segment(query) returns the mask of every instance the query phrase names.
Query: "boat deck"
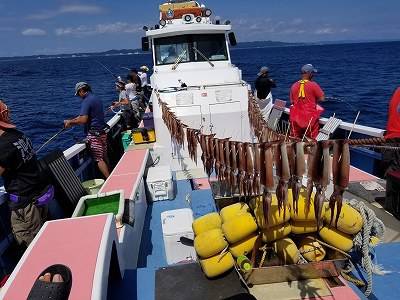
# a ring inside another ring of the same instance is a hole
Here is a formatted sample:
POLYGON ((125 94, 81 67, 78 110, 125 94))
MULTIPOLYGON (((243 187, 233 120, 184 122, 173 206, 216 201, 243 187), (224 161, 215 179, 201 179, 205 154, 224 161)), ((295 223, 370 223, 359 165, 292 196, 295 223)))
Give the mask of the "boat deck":
MULTIPOLYGON (((194 218, 216 210, 215 204, 210 190, 207 185, 207 179, 202 179, 198 182, 204 181, 203 189, 193 190, 193 183, 189 180, 176 180, 176 196, 174 200, 154 202, 149 204, 146 215, 146 220, 143 231, 137 270, 125 270, 124 280, 111 288, 111 299, 155 299, 156 292, 156 273, 157 269, 167 266, 164 247, 161 224, 161 213, 168 210, 183 208, 190 208, 194 211, 194 218)), ((358 200, 363 201, 376 212, 377 216, 383 220, 387 228, 387 233, 383 242, 376 249, 376 254, 377 262, 384 267, 385 270, 394 272, 383 276, 374 275, 373 298, 369 299, 388 299, 393 298, 391 295, 400 293, 400 286, 397 284, 400 279, 400 272, 396 271, 400 269, 400 258, 397 254, 400 249, 400 243, 392 243, 400 241, 400 222, 376 204, 372 204, 350 193, 346 193, 345 198, 350 199, 356 198, 358 200)), ((358 288, 351 284, 350 285, 361 299, 367 299, 358 288)), ((362 271, 357 276, 362 277, 362 271)), ((195 283, 188 282, 188 286, 195 283)), ((181 299, 185 299, 183 294, 181 299)), ((188 298, 193 299, 189 295, 188 298)))

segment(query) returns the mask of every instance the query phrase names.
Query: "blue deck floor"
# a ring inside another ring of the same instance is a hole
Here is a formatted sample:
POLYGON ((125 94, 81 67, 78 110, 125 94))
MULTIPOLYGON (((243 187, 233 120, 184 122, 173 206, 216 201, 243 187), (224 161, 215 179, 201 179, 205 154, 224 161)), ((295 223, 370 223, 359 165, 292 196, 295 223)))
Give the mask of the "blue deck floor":
MULTIPOLYGON (((182 208, 192 208, 195 218, 210 212, 216 211, 215 204, 212 197, 211 190, 193 190, 189 180, 182 180, 176 182, 176 196, 174 200, 168 201, 161 201, 152 203, 148 206, 144 228, 142 236, 140 253, 137 270, 126 270, 124 280, 113 286, 110 292, 110 299, 135 299, 146 300, 155 299, 155 273, 158 268, 167 266, 164 247, 161 224, 161 212, 182 208), (190 204, 186 200, 188 193, 190 196, 190 204)), ((376 249, 376 255, 379 263, 387 270, 393 272, 383 276, 374 275, 373 282, 373 293, 368 299, 400 299, 400 243, 391 243, 389 244, 381 244, 376 249)), ((367 299, 357 287, 351 285, 361 299, 367 299)), ((357 276, 362 277, 361 272, 357 276)))
POLYGON ((167 266, 161 223, 161 213, 165 211, 183 208, 189 208, 193 209, 194 219, 216 210, 215 204, 212 195, 211 190, 193 190, 189 180, 178 180, 175 187, 176 195, 174 200, 164 201, 159 201, 149 204, 147 209, 146 218, 142 235, 141 245, 137 270, 125 270, 124 281, 113 287, 111 299, 154 299, 155 281, 155 272, 158 268, 167 266), (190 202, 186 201, 188 194, 190 202))

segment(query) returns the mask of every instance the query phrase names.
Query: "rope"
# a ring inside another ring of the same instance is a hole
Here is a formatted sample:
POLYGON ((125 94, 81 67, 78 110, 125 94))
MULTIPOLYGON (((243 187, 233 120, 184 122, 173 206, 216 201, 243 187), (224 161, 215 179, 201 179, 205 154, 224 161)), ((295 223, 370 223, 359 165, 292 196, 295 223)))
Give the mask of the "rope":
POLYGON ((373 210, 367 207, 364 202, 353 199, 349 204, 360 212, 363 220, 363 227, 361 231, 356 235, 354 239, 354 243, 356 250, 361 250, 362 259, 361 260, 361 265, 365 271, 367 275, 367 285, 364 293, 367 297, 371 294, 373 282, 372 281, 372 275, 373 273, 381 275, 385 274, 381 267, 373 264, 370 254, 370 242, 371 236, 375 236, 381 239, 384 237, 385 227, 382 221, 377 218, 373 210))
POLYGON ((365 283, 361 280, 350 275, 354 268, 354 266, 351 261, 350 259, 348 265, 347 263, 347 268, 344 268, 340 270, 340 273, 343 278, 350 282, 354 283, 356 286, 363 287, 365 286, 365 283))

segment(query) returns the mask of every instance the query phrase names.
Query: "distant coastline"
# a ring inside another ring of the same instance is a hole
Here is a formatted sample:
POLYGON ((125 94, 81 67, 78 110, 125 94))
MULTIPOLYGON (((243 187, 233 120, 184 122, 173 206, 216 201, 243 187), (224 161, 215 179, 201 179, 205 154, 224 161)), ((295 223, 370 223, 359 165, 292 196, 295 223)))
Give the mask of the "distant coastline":
MULTIPOLYGON (((243 42, 239 43, 233 49, 271 48, 282 47, 305 46, 322 45, 347 44, 372 43, 376 43, 399 42, 399 40, 344 40, 342 41, 324 41, 316 42, 298 43, 294 43, 275 41, 263 41, 243 42)), ((42 55, 18 56, 0 57, 0 61, 19 60, 46 59, 75 58, 84 57, 110 56, 131 55, 141 55, 150 53, 148 52, 144 52, 140 49, 122 49, 118 50, 114 49, 110 50, 101 52, 75 53, 64 54, 42 55)))

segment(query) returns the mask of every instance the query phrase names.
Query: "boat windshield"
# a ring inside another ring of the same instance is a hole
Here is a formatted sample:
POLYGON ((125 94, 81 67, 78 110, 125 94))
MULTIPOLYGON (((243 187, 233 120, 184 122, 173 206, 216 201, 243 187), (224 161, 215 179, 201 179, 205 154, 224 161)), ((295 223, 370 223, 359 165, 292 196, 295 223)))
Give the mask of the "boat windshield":
POLYGON ((205 57, 209 61, 219 61, 228 60, 227 50, 226 45, 225 34, 198 34, 194 35, 186 35, 170 37, 160 38, 154 40, 155 50, 156 65, 166 65, 175 63, 180 56, 179 63, 206 61, 205 57), (200 55, 198 51, 199 51, 205 56, 200 55), (199 50, 195 52, 194 48, 199 50))

